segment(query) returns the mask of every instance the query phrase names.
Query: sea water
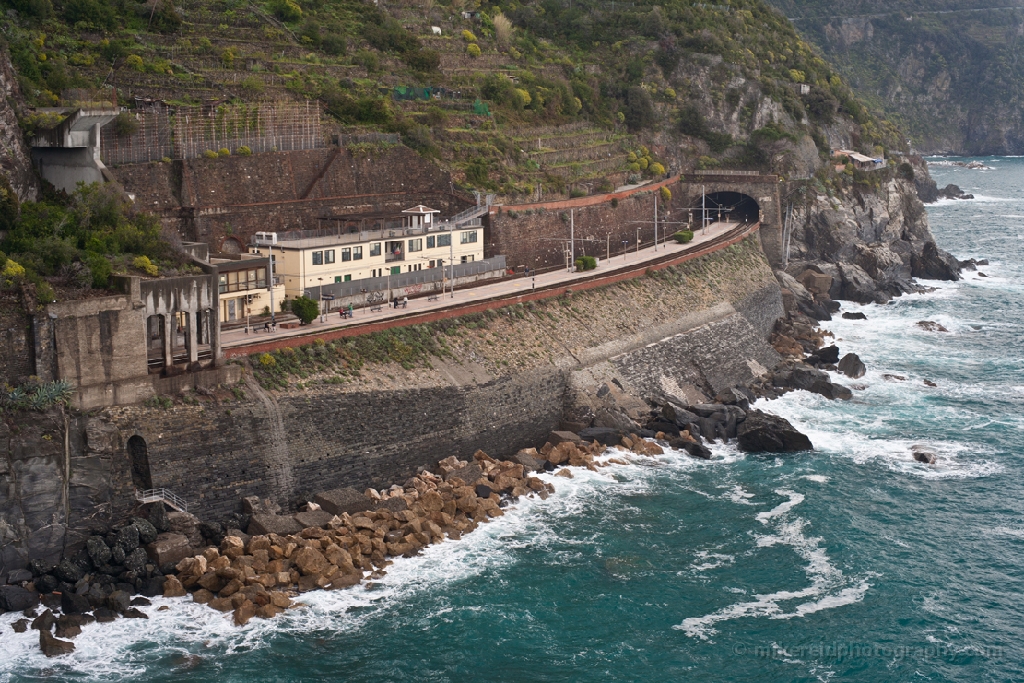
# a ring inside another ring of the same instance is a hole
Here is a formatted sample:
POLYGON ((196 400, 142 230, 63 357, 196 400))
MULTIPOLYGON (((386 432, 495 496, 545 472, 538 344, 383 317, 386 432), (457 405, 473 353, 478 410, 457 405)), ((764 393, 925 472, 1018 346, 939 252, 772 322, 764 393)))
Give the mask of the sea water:
POLYGON ((37 633, 14 634, 10 626, 18 615, 0 616, 0 681, 54 680, 379 681, 637 681, 641 680, 878 681, 1004 681, 1024 679, 1024 419, 1022 276, 1024 271, 1024 159, 991 158, 983 171, 944 166, 933 169, 940 186, 953 181, 977 199, 941 202, 928 210, 938 243, 958 256, 990 260, 959 283, 935 283, 935 292, 900 298, 888 306, 843 304, 868 316, 866 321, 836 320, 826 324, 843 352, 859 353, 869 371, 860 379, 835 378, 853 389, 853 400, 834 402, 800 391, 757 407, 785 416, 811 437, 815 452, 777 457, 739 454, 731 445, 715 445, 709 462, 674 452, 592 472, 576 470, 574 479, 552 478, 557 490, 548 500, 524 500, 462 540, 435 545, 415 558, 397 560, 383 579, 352 590, 303 594, 301 608, 236 629, 228 616, 181 599, 156 599, 147 619, 85 626, 71 656, 48 660, 39 653, 37 633), (912 461, 911 446, 921 445, 939 455, 934 466, 912 461), (949 332, 926 331, 915 323, 936 321, 949 332))

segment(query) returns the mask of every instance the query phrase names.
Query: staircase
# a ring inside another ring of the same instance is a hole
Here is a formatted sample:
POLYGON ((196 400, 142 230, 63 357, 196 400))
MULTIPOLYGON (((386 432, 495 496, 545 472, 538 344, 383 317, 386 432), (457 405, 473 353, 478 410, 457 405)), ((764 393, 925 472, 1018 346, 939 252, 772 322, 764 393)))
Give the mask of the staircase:
POLYGON ((144 504, 158 502, 162 502, 179 512, 188 513, 188 505, 186 501, 167 489, 160 489, 152 489, 141 491, 137 490, 135 496, 136 500, 144 504))

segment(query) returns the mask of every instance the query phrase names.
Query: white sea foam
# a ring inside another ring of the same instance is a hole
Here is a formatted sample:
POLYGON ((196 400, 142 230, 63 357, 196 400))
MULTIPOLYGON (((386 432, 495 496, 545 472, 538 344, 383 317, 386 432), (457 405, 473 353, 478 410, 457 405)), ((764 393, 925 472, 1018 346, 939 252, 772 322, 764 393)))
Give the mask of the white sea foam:
POLYGON ((696 560, 690 565, 694 572, 702 572, 717 568, 727 564, 733 564, 736 558, 732 555, 707 551, 698 551, 696 554, 696 560))
POLYGON ((754 494, 747 491, 740 485, 735 485, 724 496, 736 504, 747 505, 755 505, 749 499, 754 498, 754 494))
POLYGON ((830 479, 826 476, 822 475, 810 474, 812 475, 802 475, 800 478, 818 483, 828 483, 830 479))
POLYGON ((754 599, 733 604, 704 616, 687 618, 672 628, 683 631, 690 637, 707 640, 717 632, 715 626, 720 622, 749 617, 764 617, 772 619, 800 618, 822 610, 835 608, 862 601, 870 585, 865 578, 850 586, 842 572, 831 563, 824 548, 820 547, 821 538, 805 536, 804 529, 808 523, 800 518, 788 519, 788 513, 806 498, 802 494, 781 488, 775 492, 790 498, 768 512, 759 513, 755 519, 767 525, 775 523, 777 533, 755 537, 755 547, 767 548, 779 545, 790 546, 806 562, 804 571, 811 584, 799 591, 784 590, 771 593, 753 595, 754 599), (781 603, 801 600, 798 604, 787 610, 781 603))

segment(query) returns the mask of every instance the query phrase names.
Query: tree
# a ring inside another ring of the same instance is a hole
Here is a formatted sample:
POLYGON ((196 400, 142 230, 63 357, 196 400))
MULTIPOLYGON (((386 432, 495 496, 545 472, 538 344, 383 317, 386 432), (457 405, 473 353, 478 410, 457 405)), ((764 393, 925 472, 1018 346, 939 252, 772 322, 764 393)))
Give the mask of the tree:
POLYGON ((649 95, 644 89, 638 86, 628 88, 625 112, 625 122, 631 131, 637 131, 652 127, 655 122, 655 111, 649 95))
POLYGON ((319 307, 316 301, 304 296, 300 296, 292 300, 291 305, 291 309, 299 318, 302 324, 309 324, 320 314, 319 307))
POLYGON ((494 26, 495 34, 495 38, 499 46, 503 48, 507 47, 510 43, 513 30, 513 26, 510 19, 500 12, 493 17, 492 22, 494 26))

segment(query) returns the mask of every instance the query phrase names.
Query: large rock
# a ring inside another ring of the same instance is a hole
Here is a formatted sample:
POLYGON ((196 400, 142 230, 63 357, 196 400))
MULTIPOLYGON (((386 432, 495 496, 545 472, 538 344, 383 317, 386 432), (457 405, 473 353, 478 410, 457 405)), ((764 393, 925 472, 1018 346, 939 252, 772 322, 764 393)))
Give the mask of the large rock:
POLYGON ((189 541, 184 535, 166 532, 158 534, 155 540, 147 545, 146 550, 149 558, 159 567, 169 563, 175 565, 183 559, 192 555, 193 551, 189 541))
POLYGON ((39 642, 42 652, 48 657, 53 657, 68 654, 74 651, 75 645, 71 642, 62 640, 55 638, 47 629, 40 632, 39 642))
POLYGON ((146 545, 155 541, 159 533, 155 526, 145 519, 138 517, 132 517, 132 523, 136 528, 138 533, 140 545, 146 545))
POLYGON ((251 535, 262 535, 277 534, 283 536, 300 533, 304 527, 294 517, 269 514, 253 514, 246 532, 251 535))
POLYGON ((18 586, 10 585, 0 586, 0 612, 9 611, 22 611, 32 608, 39 602, 39 598, 38 594, 18 586))
POLYGON ((86 595, 79 595, 70 591, 64 591, 61 595, 61 608, 64 614, 76 614, 91 612, 92 606, 86 595))
POLYGON ((303 528, 318 527, 323 527, 333 519, 334 515, 328 511, 322 510, 316 510, 296 513, 293 517, 298 524, 303 528))
POLYGON ((454 478, 458 478, 467 484, 473 483, 484 476, 482 471, 478 462, 473 461, 460 468, 451 470, 444 475, 444 480, 448 481, 454 478))
POLYGON ((139 547, 140 539, 139 530, 133 523, 120 529, 117 533, 115 545, 121 548, 126 556, 139 547))
POLYGON ((140 574, 144 573, 148 558, 147 551, 143 548, 137 548, 125 558, 124 565, 126 570, 140 574))
POLYGON ((327 559, 319 551, 312 548, 304 547, 294 552, 290 558, 297 569, 303 574, 308 576, 317 575, 325 569, 328 563, 327 559))
POLYGON ((866 372, 866 367, 856 354, 852 353, 847 353, 839 362, 838 367, 838 371, 849 377, 856 379, 864 376, 866 372))
POLYGON ((372 501, 361 492, 349 487, 345 487, 320 493, 315 496, 313 502, 317 503, 324 510, 334 515, 340 515, 344 513, 352 514, 371 509, 372 501))
POLYGON ((919 254, 914 254, 911 261, 913 278, 955 281, 960 279, 960 269, 959 262, 953 256, 937 247, 934 241, 926 241, 919 254))
POLYGON ((851 264, 840 264, 839 268, 842 276, 842 282, 839 298, 864 304, 869 303, 885 303, 890 297, 879 291, 878 286, 874 279, 859 266, 851 264))
POLYGON ((86 549, 94 565, 98 567, 109 563, 111 557, 111 553, 110 549, 104 540, 100 537, 92 536, 86 540, 86 549))
POLYGON ((520 450, 509 459, 523 466, 525 471, 534 472, 544 471, 546 461, 539 457, 536 449, 531 448, 520 450))
POLYGON ((579 436, 581 440, 589 443, 595 441, 606 446, 612 446, 619 443, 622 435, 622 431, 616 428, 602 427, 591 427, 580 431, 579 436))
POLYGON ((777 453, 813 450, 813 446, 807 436, 799 432, 786 419, 757 410, 747 413, 747 418, 737 429, 738 449, 747 452, 766 452, 777 453))

